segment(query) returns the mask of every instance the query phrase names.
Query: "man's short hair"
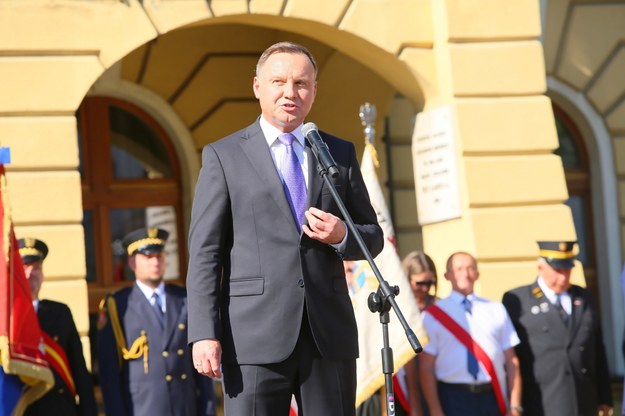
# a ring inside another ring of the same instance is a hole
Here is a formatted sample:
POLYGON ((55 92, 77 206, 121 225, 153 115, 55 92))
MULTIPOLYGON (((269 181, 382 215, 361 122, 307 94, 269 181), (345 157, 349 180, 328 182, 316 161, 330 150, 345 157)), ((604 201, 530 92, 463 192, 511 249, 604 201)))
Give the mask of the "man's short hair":
POLYGON ((256 66, 256 76, 259 76, 261 70, 263 66, 268 59, 271 55, 279 53, 298 54, 303 54, 307 56, 312 64, 313 65, 315 78, 316 78, 318 69, 317 64, 313 56, 308 49, 301 45, 292 42, 285 41, 279 42, 272 45, 265 50, 260 57, 256 66))

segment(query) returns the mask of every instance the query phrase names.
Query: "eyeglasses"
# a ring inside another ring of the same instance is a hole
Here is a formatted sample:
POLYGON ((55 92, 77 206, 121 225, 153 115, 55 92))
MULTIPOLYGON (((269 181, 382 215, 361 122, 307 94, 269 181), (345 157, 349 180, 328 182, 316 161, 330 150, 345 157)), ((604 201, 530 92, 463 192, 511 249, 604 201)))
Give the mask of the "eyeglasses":
POLYGON ((432 286, 435 283, 432 281, 418 281, 414 282, 417 286, 428 287, 428 288, 432 286))

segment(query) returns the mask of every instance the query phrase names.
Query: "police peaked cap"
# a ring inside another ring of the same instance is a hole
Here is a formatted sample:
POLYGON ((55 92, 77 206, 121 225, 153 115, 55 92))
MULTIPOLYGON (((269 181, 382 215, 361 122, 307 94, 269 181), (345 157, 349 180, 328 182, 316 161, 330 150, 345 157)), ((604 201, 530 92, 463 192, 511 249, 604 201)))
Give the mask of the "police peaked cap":
POLYGON ((137 253, 149 255, 147 254, 161 253, 164 249, 165 244, 169 234, 167 231, 159 228, 142 228, 131 232, 124 237, 123 243, 129 257, 137 253))

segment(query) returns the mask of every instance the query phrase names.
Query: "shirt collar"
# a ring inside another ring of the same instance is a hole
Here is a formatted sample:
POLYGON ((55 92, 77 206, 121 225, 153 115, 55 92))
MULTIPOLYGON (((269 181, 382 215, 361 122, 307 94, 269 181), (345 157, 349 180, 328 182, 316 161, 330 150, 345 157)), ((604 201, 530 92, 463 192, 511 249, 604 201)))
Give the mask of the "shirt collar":
POLYGON ((469 301, 473 302, 476 298, 475 294, 473 292, 466 296, 454 290, 453 289, 449 296, 455 303, 461 304, 466 297, 469 301))
POLYGON ((161 300, 165 300, 165 285, 162 280, 155 290, 136 279, 136 284, 147 299, 151 300, 153 293, 157 293, 161 300))
MULTIPOLYGON (((270 147, 278 140, 278 136, 283 133, 279 129, 272 125, 261 115, 260 120, 260 126, 262 130, 268 145, 270 147)), ((302 147, 305 147, 305 140, 301 130, 303 123, 289 133, 294 135, 296 139, 302 147)))
MULTIPOLYGON (((542 276, 537 277, 537 283, 540 288, 545 296, 551 303, 555 303, 557 299, 558 296, 555 291, 554 291, 548 287, 544 280, 542 276)), ((563 292, 560 296, 562 298, 570 297, 569 296, 568 292, 563 292)))

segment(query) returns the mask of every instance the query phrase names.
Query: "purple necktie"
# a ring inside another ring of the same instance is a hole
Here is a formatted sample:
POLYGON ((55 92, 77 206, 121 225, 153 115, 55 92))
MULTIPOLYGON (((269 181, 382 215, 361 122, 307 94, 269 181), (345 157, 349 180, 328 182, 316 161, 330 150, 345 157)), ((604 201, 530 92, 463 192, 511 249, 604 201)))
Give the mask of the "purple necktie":
POLYGON ((295 136, 290 133, 283 133, 278 138, 285 147, 286 151, 282 160, 281 171, 283 177, 286 196, 289 201, 293 216, 296 221, 299 231, 304 221, 304 214, 306 207, 307 200, 306 191, 306 186, 302 168, 299 162, 296 154, 293 148, 293 143, 295 136))

